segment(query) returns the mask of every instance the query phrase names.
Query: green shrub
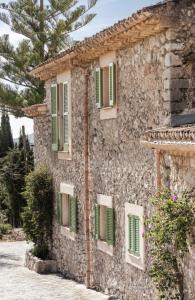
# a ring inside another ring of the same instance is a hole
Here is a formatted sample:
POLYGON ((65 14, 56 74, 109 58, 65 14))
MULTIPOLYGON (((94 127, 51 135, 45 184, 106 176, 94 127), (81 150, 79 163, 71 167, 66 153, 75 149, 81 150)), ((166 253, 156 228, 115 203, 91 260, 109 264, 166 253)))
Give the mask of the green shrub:
POLYGON ((33 254, 42 259, 48 258, 48 246, 51 238, 52 230, 52 222, 53 208, 52 201, 53 197, 52 186, 52 179, 48 172, 47 168, 40 168, 34 171, 33 171, 26 177, 25 184, 25 190, 23 194, 27 200, 27 204, 22 215, 23 217, 23 225, 24 231, 28 240, 32 241, 34 244, 33 254))
POLYGON ((153 279, 160 294, 160 299, 184 299, 184 281, 182 268, 184 255, 189 252, 188 248, 187 239, 193 232, 193 228, 195 225, 195 206, 194 199, 185 193, 180 197, 168 190, 164 190, 166 191, 160 192, 151 199, 154 209, 152 216, 147 221, 149 228, 147 235, 151 249, 152 265, 149 274, 153 279))
POLYGON ((12 230, 12 226, 9 224, 0 224, 0 233, 3 234, 7 234, 12 230))

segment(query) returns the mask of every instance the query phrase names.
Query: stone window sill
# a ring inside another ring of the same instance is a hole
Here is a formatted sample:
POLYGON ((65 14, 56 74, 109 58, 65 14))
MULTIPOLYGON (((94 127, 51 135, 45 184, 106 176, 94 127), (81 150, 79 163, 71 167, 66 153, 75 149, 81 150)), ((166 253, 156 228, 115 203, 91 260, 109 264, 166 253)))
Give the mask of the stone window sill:
POLYGON ((128 252, 127 254, 126 252, 126 262, 142 270, 144 270, 144 265, 140 256, 139 257, 132 254, 128 252))
POLYGON ((103 252, 108 254, 109 255, 113 256, 113 247, 112 245, 108 245, 106 242, 99 240, 97 242, 97 248, 103 252))
POLYGON ((60 226, 60 230, 61 234, 62 235, 74 241, 75 239, 76 234, 73 232, 71 232, 69 228, 65 226, 60 226))
POLYGON ((68 152, 62 151, 58 151, 58 159, 61 160, 72 160, 72 157, 70 153, 68 152))
POLYGON ((108 107, 100 109, 100 120, 113 119, 117 118, 117 108, 115 107, 108 107))

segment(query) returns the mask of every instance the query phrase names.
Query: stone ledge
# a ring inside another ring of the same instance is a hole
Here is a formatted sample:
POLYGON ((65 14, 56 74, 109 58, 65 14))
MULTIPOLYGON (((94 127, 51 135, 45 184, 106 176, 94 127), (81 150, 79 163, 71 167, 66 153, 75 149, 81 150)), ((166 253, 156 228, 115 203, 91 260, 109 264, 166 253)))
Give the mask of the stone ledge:
POLYGON ((23 113, 24 111, 25 116, 34 118, 35 117, 42 117, 47 115, 49 111, 48 112, 48 107, 46 103, 42 103, 44 104, 36 104, 22 109, 23 113))
POLYGON ((31 250, 27 250, 25 256, 25 268, 26 266, 29 270, 34 271, 37 273, 42 274, 57 273, 57 262, 54 260, 42 260, 32 255, 32 254, 31 250))

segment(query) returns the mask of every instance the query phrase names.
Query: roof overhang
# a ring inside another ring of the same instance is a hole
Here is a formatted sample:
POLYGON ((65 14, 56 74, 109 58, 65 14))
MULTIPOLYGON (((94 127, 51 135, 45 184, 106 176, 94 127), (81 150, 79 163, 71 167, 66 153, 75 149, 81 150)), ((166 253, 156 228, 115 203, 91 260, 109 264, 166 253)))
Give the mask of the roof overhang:
POLYGON ((188 127, 170 128, 162 128, 145 132, 144 136, 141 141, 142 145, 148 148, 158 150, 162 152, 166 152, 172 155, 194 156, 195 154, 195 126, 186 126, 188 127))
POLYGON ((125 48, 127 46, 138 42, 146 38, 146 37, 154 35, 176 25, 179 19, 168 14, 167 13, 168 7, 166 2, 145 8, 128 18, 120 21, 111 27, 104 30, 89 38, 87 38, 83 41, 76 44, 75 46, 60 53, 53 58, 39 65, 31 71, 31 75, 42 80, 47 80, 54 77, 59 73, 69 69, 87 64, 104 54, 110 51, 114 51, 125 48))

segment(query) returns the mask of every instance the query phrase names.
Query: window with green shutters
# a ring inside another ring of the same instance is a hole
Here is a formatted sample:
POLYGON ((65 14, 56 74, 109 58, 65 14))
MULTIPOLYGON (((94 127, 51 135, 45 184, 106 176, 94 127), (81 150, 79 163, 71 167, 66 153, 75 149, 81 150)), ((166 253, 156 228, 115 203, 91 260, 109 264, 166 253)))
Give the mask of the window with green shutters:
POLYGON ((99 108, 113 107, 116 103, 116 67, 115 63, 110 63, 107 67, 101 68, 97 68, 96 71, 96 106, 99 108))
POLYGON ((74 197, 70 195, 66 194, 58 193, 57 202, 58 200, 57 207, 57 220, 60 225, 65 226, 70 228, 70 231, 77 233, 77 199, 74 197))
POLYGON ((58 149, 58 113, 57 96, 57 84, 53 84, 52 86, 51 84, 51 105, 52 123, 52 149, 53 151, 57 151, 58 149))
POLYGON ((114 223, 114 209, 102 205, 98 205, 98 203, 95 207, 95 237, 97 240, 101 240, 106 242, 109 245, 114 245, 114 238, 115 234, 114 223))
POLYGON ((63 120, 64 138, 64 151, 68 151, 69 149, 69 97, 68 82, 65 82, 64 85, 63 109, 63 120))
POLYGON ((134 255, 137 256, 141 255, 140 254, 140 221, 139 217, 138 217, 134 215, 128 215, 128 221, 129 239, 129 252, 134 255))
POLYGON ((51 104, 52 126, 52 150, 55 151, 62 151, 69 152, 70 150, 70 117, 69 100, 70 102, 69 95, 69 83, 67 80, 66 82, 57 84, 52 84, 51 87, 51 104))

